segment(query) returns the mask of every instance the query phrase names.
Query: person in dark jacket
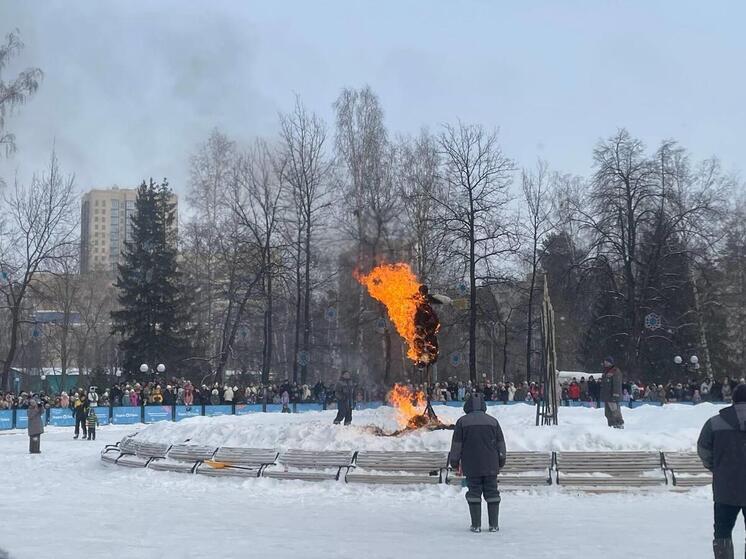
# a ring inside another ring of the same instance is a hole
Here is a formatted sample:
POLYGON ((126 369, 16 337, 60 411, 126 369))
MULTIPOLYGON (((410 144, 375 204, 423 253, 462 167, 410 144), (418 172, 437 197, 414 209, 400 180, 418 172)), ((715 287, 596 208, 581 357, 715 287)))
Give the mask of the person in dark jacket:
POLYGON ((350 371, 343 371, 335 387, 335 395, 337 400, 338 412, 333 424, 337 425, 344 421, 344 425, 350 425, 352 420, 352 413, 354 390, 351 379, 350 371))
POLYGON ((733 404, 720 410, 719 414, 711 418, 705 424, 698 439, 697 451, 705 467, 713 473, 714 525, 714 536, 713 545, 715 559, 733 559, 734 555, 732 540, 732 532, 739 513, 742 511, 746 520, 746 383, 737 386, 733 394, 733 404))
POLYGON ((498 420, 486 413, 487 407, 482 395, 474 391, 467 399, 464 405, 465 415, 458 420, 455 426, 449 458, 451 466, 462 471, 467 483, 466 499, 469 506, 472 532, 481 532, 482 494, 487 503, 490 532, 498 531, 500 495, 497 484, 498 470, 505 465, 506 455, 506 445, 498 420))
POLYGON ((603 364, 603 375, 601 381, 601 399, 604 403, 606 419, 609 427, 624 429, 624 421, 621 411, 620 402, 622 398, 622 372, 615 366, 613 357, 605 357, 603 364))
POLYGON ((40 405, 35 398, 31 398, 27 412, 28 422, 27 427, 29 438, 29 453, 40 453, 40 436, 44 431, 44 415, 45 411, 44 407, 40 405))
POLYGON ((73 412, 75 419, 75 424, 74 439, 78 439, 80 432, 80 428, 82 427, 83 440, 87 439, 87 430, 86 421, 90 407, 85 393, 82 393, 77 401, 74 402, 73 407, 73 412))

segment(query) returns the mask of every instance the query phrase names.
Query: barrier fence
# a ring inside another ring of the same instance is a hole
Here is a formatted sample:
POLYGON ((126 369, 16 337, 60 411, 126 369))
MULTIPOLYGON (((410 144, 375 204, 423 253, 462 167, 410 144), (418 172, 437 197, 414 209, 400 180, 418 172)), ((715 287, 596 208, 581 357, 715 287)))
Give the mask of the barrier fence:
MULTIPOLYGON (((112 406, 99 406, 95 408, 100 425, 122 425, 142 423, 148 424, 163 421, 180 421, 187 418, 200 416, 211 417, 230 415, 238 416, 256 413, 277 413, 282 411, 282 405, 272 403, 260 404, 191 405, 193 406, 178 405, 112 406)), ((27 427, 27 409, 15 409, 13 410, 0 410, 0 430, 23 429, 27 427)), ((75 420, 70 408, 48 408, 46 412, 46 424, 53 426, 75 426, 75 420)), ((334 409, 318 403, 306 402, 290 404, 291 412, 296 413, 334 409)), ((645 406, 663 406, 661 402, 634 401, 620 403, 621 407, 634 408, 645 406)), ((384 405, 382 401, 357 403, 354 410, 376 409, 384 405)), ((596 402, 569 401, 569 407, 599 408, 596 402)), ((432 402, 433 406, 463 407, 463 401, 450 401, 448 402, 432 402)), ((490 401, 488 406, 523 405, 535 405, 525 402, 508 402, 490 401)), ((666 405, 696 405, 692 402, 677 402, 666 405)), ((725 402, 711 402, 721 404, 725 402)))

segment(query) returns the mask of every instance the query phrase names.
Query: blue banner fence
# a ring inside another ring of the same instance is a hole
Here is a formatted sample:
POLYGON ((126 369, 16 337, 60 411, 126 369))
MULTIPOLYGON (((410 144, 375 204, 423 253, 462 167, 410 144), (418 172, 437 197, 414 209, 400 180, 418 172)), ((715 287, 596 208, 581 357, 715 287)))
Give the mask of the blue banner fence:
MULTIPOLYGON (((276 413, 282 411, 283 405, 271 403, 255 404, 194 405, 190 406, 180 405, 114 406, 99 406, 94 408, 100 425, 122 425, 144 423, 154 423, 160 421, 180 421, 187 418, 200 416, 213 417, 227 415, 245 415, 255 413, 276 413)), ((0 430, 25 429, 28 422, 26 409, 14 410, 0 410, 0 430)), ((46 410, 46 424, 53 426, 74 426, 75 422, 72 411, 67 408, 51 408, 46 410)), ((293 413, 300 413, 328 409, 324 405, 315 402, 291 403, 290 408, 293 413)), ((376 409, 386 404, 380 401, 356 403, 355 410, 376 409)), ((621 403, 622 407, 635 408, 648 405, 663 406, 661 402, 634 401, 621 403)), ((569 407, 599 408, 596 402, 569 401, 569 407)), ((535 405, 525 402, 508 401, 510 402, 491 401, 488 406, 521 405, 535 405)), ((447 402, 432 402, 433 406, 463 407, 463 401, 449 401, 447 402)), ((696 405, 692 402, 674 402, 666 405, 696 405)), ((719 405, 725 402, 711 402, 719 405)))

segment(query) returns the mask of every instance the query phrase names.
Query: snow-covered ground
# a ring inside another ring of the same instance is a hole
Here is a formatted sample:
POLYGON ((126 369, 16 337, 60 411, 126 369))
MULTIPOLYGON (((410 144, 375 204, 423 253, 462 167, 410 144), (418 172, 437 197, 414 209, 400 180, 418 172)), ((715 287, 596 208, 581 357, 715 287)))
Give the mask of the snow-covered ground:
MULTIPOLYGON (((241 558, 245 557, 304 558, 431 558, 497 555, 510 558, 561 558, 602 556, 606 559, 710 557, 712 504, 709 488, 680 494, 665 491, 634 494, 585 495, 552 487, 530 492, 503 492, 500 534, 470 534, 463 490, 446 486, 404 488, 254 479, 221 479, 103 466, 98 457, 103 445, 139 428, 143 437, 166 441, 318 449, 447 449, 450 432, 416 433, 397 438, 376 437, 363 427, 369 423, 393 430, 397 425, 389 408, 356 413, 352 428, 330 426, 333 411, 292 415, 262 414, 241 417, 193 418, 181 422, 132 427, 109 426, 100 428, 97 442, 73 440, 71 428, 50 428, 42 439, 42 455, 27 455, 28 440, 24 432, 0 432, 0 546, 17 559, 45 557, 57 559, 104 555, 109 558, 241 558)), ((620 432, 604 427, 603 411, 581 408, 561 409, 560 427, 534 427, 534 409, 527 406, 498 407, 492 411, 501 421, 510 449, 693 449, 701 424, 718 410, 712 405, 625 409, 626 429, 620 432)), ((441 407, 437 410, 444 419, 456 420, 460 410, 441 407)), ((743 523, 736 530, 737 556, 742 556, 743 523)))

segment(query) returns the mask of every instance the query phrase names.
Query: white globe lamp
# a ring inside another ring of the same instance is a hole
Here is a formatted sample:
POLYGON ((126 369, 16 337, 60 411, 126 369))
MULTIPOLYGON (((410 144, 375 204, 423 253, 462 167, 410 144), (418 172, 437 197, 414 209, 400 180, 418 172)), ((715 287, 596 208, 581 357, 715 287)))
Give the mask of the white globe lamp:
POLYGON ((140 367, 139 369, 141 373, 147 373, 149 368, 147 364, 143 363, 140 367))
POLYGON ((158 373, 164 373, 166 369, 165 365, 161 363, 162 364, 158 364, 156 368, 158 373))
POLYGON ((693 366, 694 365, 698 364, 699 360, 697 356, 696 355, 692 355, 690 359, 690 362, 693 366))
POLYGON ((674 358, 674 362, 677 364, 681 364, 683 361, 681 357, 681 356, 675 356, 674 358))

